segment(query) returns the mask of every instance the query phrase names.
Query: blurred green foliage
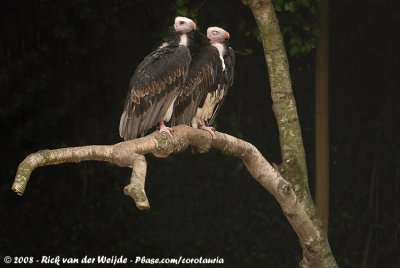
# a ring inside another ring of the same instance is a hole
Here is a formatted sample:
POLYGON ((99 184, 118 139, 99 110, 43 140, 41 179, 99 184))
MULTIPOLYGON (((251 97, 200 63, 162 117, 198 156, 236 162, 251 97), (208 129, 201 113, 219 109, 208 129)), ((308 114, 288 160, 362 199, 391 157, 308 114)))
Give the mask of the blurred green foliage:
POLYGON ((314 50, 318 33, 317 17, 318 1, 314 0, 274 0, 273 2, 276 10, 278 13, 282 31, 287 44, 287 49, 291 56, 297 56, 307 54, 314 50))

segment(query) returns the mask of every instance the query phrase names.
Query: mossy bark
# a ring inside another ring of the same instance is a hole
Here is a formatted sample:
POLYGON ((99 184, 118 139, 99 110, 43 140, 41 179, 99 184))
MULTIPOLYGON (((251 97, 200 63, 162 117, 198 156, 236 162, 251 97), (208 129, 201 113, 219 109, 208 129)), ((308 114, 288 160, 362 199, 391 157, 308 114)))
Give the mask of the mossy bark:
POLYGON ((260 34, 264 50, 270 84, 273 103, 273 108, 279 129, 282 160, 282 165, 280 169, 282 176, 290 182, 297 196, 298 200, 303 205, 309 219, 313 222, 319 233, 314 237, 308 237, 308 241, 302 241, 302 235, 295 229, 300 239, 300 243, 303 249, 303 259, 300 265, 303 267, 338 267, 331 252, 329 244, 323 230, 321 221, 311 197, 310 191, 308 185, 308 178, 305 155, 299 120, 297 112, 296 103, 293 94, 287 56, 284 45, 283 39, 273 5, 271 0, 243 0, 244 4, 248 5, 251 9, 255 18, 260 34))

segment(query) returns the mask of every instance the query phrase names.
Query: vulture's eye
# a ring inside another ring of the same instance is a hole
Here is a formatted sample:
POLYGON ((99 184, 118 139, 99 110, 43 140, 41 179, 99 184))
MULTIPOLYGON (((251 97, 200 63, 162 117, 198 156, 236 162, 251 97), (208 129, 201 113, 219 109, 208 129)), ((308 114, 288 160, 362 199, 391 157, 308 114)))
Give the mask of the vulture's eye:
POLYGON ((179 24, 182 25, 186 22, 183 21, 179 21, 179 24))
POLYGON ((212 34, 216 35, 218 33, 215 29, 213 32, 212 30, 212 34))

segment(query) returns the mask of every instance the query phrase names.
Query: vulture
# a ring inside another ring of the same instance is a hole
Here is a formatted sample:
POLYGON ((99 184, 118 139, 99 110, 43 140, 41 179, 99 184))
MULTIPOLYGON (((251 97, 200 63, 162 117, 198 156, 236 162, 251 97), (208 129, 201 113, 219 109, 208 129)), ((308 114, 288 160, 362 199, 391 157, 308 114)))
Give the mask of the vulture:
POLYGON ((120 119, 119 132, 120 136, 125 140, 130 140, 144 135, 146 131, 153 127, 158 123, 160 124, 160 132, 166 132, 170 135, 171 129, 165 126, 164 122, 170 120, 173 111, 174 103, 186 81, 191 60, 191 55, 189 47, 193 41, 196 25, 191 19, 184 17, 176 17, 173 28, 170 32, 169 37, 164 40, 161 45, 148 55, 144 59, 137 67, 130 81, 128 94, 125 103, 124 109, 120 119))
POLYGON ((230 37, 229 33, 223 29, 218 27, 209 27, 207 30, 207 44, 202 46, 196 54, 194 54, 190 64, 188 76, 181 92, 174 104, 174 108, 172 120, 172 125, 187 124, 196 128, 200 127, 210 133, 213 139, 215 139, 215 130, 211 127, 222 104, 227 94, 229 87, 233 84, 235 59, 234 50, 229 46, 228 41, 230 37))

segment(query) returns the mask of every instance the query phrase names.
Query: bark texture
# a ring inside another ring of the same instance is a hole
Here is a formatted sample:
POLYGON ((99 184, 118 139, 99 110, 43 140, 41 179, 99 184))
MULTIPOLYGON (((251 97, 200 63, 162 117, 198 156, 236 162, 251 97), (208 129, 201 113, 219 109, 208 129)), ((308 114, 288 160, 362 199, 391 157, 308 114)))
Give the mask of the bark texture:
POLYGON ((306 213, 305 217, 312 222, 312 231, 306 240, 295 230, 300 239, 300 243, 303 250, 303 259, 299 266, 304 267, 338 267, 330 249, 329 243, 324 232, 320 218, 313 203, 308 185, 308 178, 305 155, 300 126, 295 101, 293 94, 287 56, 284 45, 283 39, 273 5, 271 0, 243 0, 244 4, 248 5, 251 9, 255 18, 261 37, 268 71, 268 75, 270 82, 273 105, 273 109, 276 117, 280 135, 281 154, 283 163, 280 169, 282 176, 290 182, 300 205, 306 213))

